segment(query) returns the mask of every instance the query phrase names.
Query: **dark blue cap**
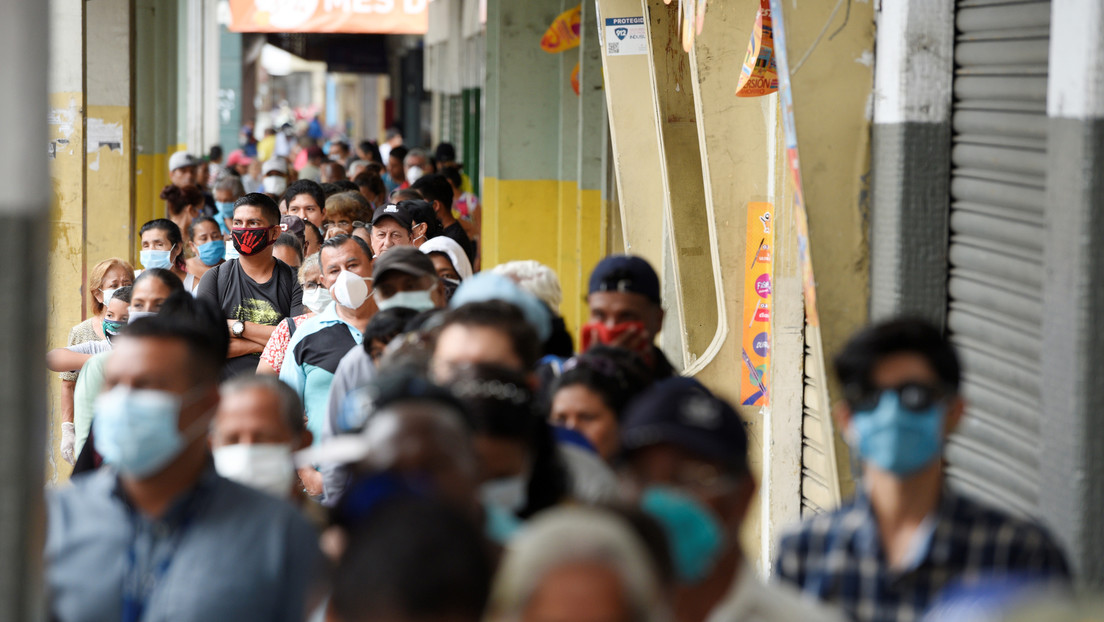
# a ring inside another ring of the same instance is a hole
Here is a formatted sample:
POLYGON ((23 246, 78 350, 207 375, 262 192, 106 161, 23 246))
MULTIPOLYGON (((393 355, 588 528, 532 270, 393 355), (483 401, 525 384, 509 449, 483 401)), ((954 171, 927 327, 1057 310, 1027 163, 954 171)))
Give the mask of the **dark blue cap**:
POLYGON ((657 274, 647 261, 637 256, 625 255, 611 255, 601 260, 592 272, 589 281, 588 295, 595 292, 627 292, 643 295, 655 304, 660 304, 660 288, 657 274))
POLYGON ((623 450, 628 453, 646 447, 661 444, 675 445, 700 458, 725 464, 737 470, 745 470, 748 440, 742 419, 728 403, 714 395, 698 381, 691 378, 676 377, 660 381, 639 396, 627 407, 620 433, 623 450))

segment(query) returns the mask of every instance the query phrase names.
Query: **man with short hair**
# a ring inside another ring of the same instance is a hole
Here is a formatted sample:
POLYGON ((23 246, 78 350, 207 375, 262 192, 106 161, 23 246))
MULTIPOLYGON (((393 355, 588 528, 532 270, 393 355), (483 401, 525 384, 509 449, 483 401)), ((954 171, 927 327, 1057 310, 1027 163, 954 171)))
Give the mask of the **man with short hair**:
POLYGON ((169 173, 170 183, 180 188, 196 184, 196 170, 201 161, 190 153, 184 150, 173 153, 169 160, 169 173))
POLYGON ((279 208, 266 194, 250 193, 235 202, 231 233, 234 246, 240 256, 214 267, 204 274, 196 294, 198 298, 207 300, 222 310, 232 337, 225 372, 225 378, 255 371, 262 351, 275 327, 286 317, 293 317, 302 313, 302 291, 295 272, 288 266, 274 257, 272 245, 281 233, 279 208))
MULTIPOLYGON (((307 417, 307 427, 315 437, 320 438, 331 384, 339 363, 346 353, 362 342, 363 332, 376 310, 376 301, 372 299, 368 283, 372 278, 372 261, 366 244, 359 238, 342 234, 324 241, 320 255, 323 286, 329 290, 334 302, 321 312, 298 327, 288 344, 279 378, 292 387, 303 401, 307 417)), ((320 493, 320 480, 316 487, 308 484, 307 488, 315 495, 320 493)))
POLYGON ((655 379, 660 380, 676 374, 674 368, 654 342, 662 326, 664 311, 661 305, 659 279, 652 267, 642 258, 629 255, 611 255, 601 260, 592 272, 589 282, 587 301, 590 309, 590 318, 580 331, 583 350, 599 344, 627 349, 641 355, 651 370, 655 379))
POLYGON ((834 511, 814 516, 781 540, 775 568, 780 579, 793 584, 810 596, 840 607, 858 621, 917 620, 947 587, 959 588, 988 580, 1050 580, 1060 584, 1069 581, 1069 571, 1064 555, 1045 529, 1029 521, 1014 518, 965 496, 946 485, 943 466, 943 447, 962 419, 966 404, 960 394, 961 372, 956 350, 941 331, 923 320, 897 319, 867 327, 852 337, 834 361, 845 399, 835 409, 834 418, 862 465, 862 480, 853 499, 834 511))
POLYGON ((396 204, 386 204, 376 209, 371 222, 371 246, 374 257, 380 257, 389 249, 394 247, 413 246, 413 222, 411 216, 404 206, 396 204))
POLYGON ((299 179, 321 182, 321 168, 324 158, 324 154, 321 148, 316 145, 312 145, 306 148, 306 163, 303 167, 299 169, 299 179))
POLYGON ((292 388, 274 377, 262 375, 251 376, 243 375, 223 384, 220 389, 220 403, 210 431, 210 441, 215 468, 223 477, 283 499, 293 498, 293 493, 301 488, 296 472, 292 454, 311 445, 313 435, 305 428, 303 404, 292 388))
POLYGON ((343 163, 335 161, 327 161, 320 164, 320 180, 321 184, 334 183, 341 181, 348 181, 343 163))
POLYGON ((49 493, 45 560, 50 619, 74 621, 127 620, 302 620, 309 610, 311 590, 323 569, 315 531, 289 504, 219 477, 212 466, 205 433, 219 404, 218 371, 226 355, 228 339, 220 328, 219 312, 186 292, 178 292, 165 301, 158 315, 133 321, 116 339, 105 369, 106 391, 96 399, 95 442, 108 467, 74 478, 71 486, 49 493))
POLYGON ((288 215, 297 216, 321 229, 325 218, 325 193, 321 185, 314 181, 301 179, 291 184, 284 194, 288 215))
POLYGON ((287 161, 280 157, 275 157, 265 162, 262 167, 262 176, 261 181, 263 192, 268 195, 275 201, 279 201, 279 199, 284 193, 287 187, 288 169, 287 161))
POLYGON ((412 184, 411 188, 420 192, 426 200, 431 202, 435 213, 443 226, 443 234, 457 242, 467 255, 470 262, 475 263, 476 257, 476 248, 457 219, 453 217, 452 207, 453 195, 452 186, 442 174, 430 174, 423 176, 412 184))
POLYGON ((823 610, 811 601, 805 601, 796 590, 763 584, 741 550, 739 539, 741 527, 757 488, 746 459, 748 440, 743 421, 729 404, 713 395, 695 379, 677 377, 663 380, 636 398, 625 411, 620 433, 623 454, 627 462, 624 477, 628 488, 639 491, 642 509, 658 521, 667 533, 676 568, 674 606, 677 619, 721 621, 760 620, 767 622, 807 622, 843 620, 837 613, 823 610), (698 526, 688 531, 687 524, 698 526))
POLYGON ((408 185, 415 182, 429 170, 428 154, 422 149, 415 148, 408 151, 403 160, 403 168, 408 185))

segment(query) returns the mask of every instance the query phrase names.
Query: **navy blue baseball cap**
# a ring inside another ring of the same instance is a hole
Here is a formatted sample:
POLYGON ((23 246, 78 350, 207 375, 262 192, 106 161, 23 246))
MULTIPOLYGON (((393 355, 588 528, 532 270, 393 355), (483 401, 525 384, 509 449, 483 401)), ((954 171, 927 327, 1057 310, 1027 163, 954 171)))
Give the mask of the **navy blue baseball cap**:
POLYGON ((660 381, 639 396, 627 407, 620 431, 622 449, 628 454, 646 447, 662 444, 674 445, 700 458, 724 464, 737 470, 746 470, 748 440, 743 421, 731 405, 713 394, 696 379, 676 377, 660 381))
POLYGON ((647 261, 640 257, 629 255, 611 255, 601 260, 591 273, 589 282, 588 295, 597 292, 624 292, 640 294, 656 304, 660 304, 660 288, 657 274, 647 261))

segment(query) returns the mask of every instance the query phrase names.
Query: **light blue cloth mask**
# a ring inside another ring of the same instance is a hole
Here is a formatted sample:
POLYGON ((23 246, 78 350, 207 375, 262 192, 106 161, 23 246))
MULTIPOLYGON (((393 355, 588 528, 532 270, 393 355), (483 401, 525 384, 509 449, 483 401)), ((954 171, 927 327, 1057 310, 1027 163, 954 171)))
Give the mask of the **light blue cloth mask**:
POLYGON ((851 442, 863 460, 870 462, 882 469, 900 476, 908 476, 924 468, 939 458, 942 445, 943 424, 946 412, 945 405, 937 403, 925 411, 915 412, 904 407, 897 392, 892 390, 884 390, 881 395, 878 404, 873 410, 854 412, 851 424, 851 442))

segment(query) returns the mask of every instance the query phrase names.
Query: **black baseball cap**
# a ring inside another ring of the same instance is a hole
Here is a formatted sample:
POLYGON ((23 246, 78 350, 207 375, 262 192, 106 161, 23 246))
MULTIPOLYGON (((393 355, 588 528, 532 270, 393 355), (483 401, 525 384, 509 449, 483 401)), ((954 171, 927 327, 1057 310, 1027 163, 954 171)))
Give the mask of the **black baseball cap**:
POLYGON ((647 261, 637 256, 627 255, 611 255, 601 260, 591 273, 589 282, 588 295, 597 292, 623 292, 641 294, 655 304, 660 304, 660 288, 657 274, 647 261))
POLYGON ((662 444, 674 445, 702 459, 720 463, 737 471, 746 471, 748 438, 742 419, 728 403, 713 394, 696 379, 682 377, 662 380, 640 395, 627 407, 620 431, 622 449, 627 454, 646 447, 662 444))
POLYGON ((430 257, 413 246, 395 246, 378 256, 373 263, 373 281, 378 283, 384 274, 391 271, 397 271, 417 277, 430 275, 437 277, 436 269, 430 257))
POLYGON ((392 218, 408 231, 412 231, 413 224, 412 219, 409 213, 403 206, 395 204, 386 204, 376 209, 371 222, 374 227, 380 220, 387 218, 392 218))

